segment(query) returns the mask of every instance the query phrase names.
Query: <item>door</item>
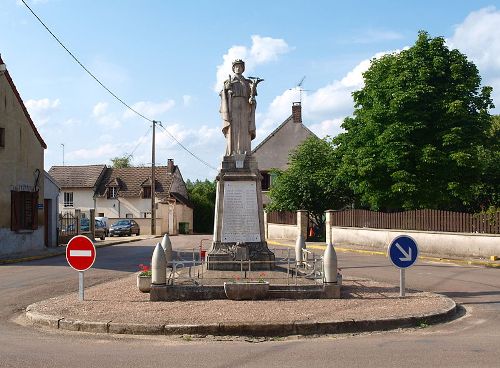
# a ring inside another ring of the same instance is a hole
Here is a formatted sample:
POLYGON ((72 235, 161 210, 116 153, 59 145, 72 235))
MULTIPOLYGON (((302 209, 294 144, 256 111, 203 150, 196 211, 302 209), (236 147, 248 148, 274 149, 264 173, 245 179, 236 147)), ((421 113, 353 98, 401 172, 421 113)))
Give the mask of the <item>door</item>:
POLYGON ((47 248, 49 245, 49 229, 52 225, 50 220, 49 222, 49 210, 50 200, 48 199, 44 199, 44 244, 47 248))

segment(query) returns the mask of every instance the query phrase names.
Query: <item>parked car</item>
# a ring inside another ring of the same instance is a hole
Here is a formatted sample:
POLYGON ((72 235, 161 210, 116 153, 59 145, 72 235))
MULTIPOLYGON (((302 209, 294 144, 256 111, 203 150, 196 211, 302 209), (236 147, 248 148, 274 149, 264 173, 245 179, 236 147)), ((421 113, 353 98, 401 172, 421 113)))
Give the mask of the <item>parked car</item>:
POLYGON ((125 220, 120 220, 115 223, 110 227, 109 232, 109 236, 111 237, 116 235, 118 236, 122 235, 126 235, 130 236, 133 234, 140 235, 140 228, 138 224, 133 220, 127 219, 123 219, 125 220))
POLYGON ((95 229, 94 234, 95 238, 100 238, 101 240, 105 240, 106 234, 106 229, 105 224, 101 221, 96 219, 95 222, 95 229))
POLYGON ((106 232, 106 236, 109 236, 109 219, 106 217, 95 217, 95 219, 101 221, 104 225, 106 232))

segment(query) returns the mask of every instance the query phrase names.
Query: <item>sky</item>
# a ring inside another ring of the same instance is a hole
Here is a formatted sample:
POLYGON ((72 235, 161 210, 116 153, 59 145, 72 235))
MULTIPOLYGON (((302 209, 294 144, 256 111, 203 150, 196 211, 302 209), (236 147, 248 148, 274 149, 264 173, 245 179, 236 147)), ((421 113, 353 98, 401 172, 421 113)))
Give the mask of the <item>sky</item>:
MULTIPOLYGON (((419 30, 426 30, 431 37, 444 36, 449 47, 458 49, 478 66, 483 85, 493 86, 494 114, 500 112, 500 1, 460 0, 407 1, 261 0, 246 1, 204 0, 105 0, 24 0, 82 64, 119 98, 149 119, 159 121, 169 134, 161 128, 156 128, 156 165, 165 165, 171 157, 179 167, 184 179, 214 180, 226 147, 218 108, 220 84, 231 74, 231 62, 239 57, 246 61, 246 76, 257 76, 266 80, 259 84, 256 115, 257 137, 252 143, 253 148, 291 115, 292 103, 301 99, 304 124, 320 137, 336 135, 341 132, 342 120, 353 113, 352 92, 363 88, 362 73, 368 69, 371 58, 413 46, 419 30), (174 141, 170 136, 174 136, 189 152, 174 141)), ((47 146, 45 153, 45 170, 55 165, 72 165, 111 164, 111 158, 131 155, 132 165, 151 165, 152 124, 125 107, 86 73, 41 25, 20 0, 0 0, 0 53, 29 112, 47 146)))

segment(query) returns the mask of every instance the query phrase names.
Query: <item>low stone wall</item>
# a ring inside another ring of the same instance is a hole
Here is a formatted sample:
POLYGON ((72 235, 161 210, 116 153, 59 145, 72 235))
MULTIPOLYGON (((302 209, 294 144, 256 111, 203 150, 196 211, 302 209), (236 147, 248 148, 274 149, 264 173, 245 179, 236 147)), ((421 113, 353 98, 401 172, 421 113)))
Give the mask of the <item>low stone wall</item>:
POLYGON ((285 225, 281 224, 267 223, 267 239, 291 239, 296 240, 299 231, 297 225, 285 225))
POLYGON ((488 258, 493 255, 500 255, 500 235, 456 233, 432 232, 405 230, 372 229, 364 228, 340 227, 331 227, 331 232, 332 240, 334 245, 349 245, 366 246, 367 249, 386 251, 389 244, 396 236, 403 235, 408 235, 415 239, 419 247, 420 252, 434 255, 467 257, 471 256, 488 258))

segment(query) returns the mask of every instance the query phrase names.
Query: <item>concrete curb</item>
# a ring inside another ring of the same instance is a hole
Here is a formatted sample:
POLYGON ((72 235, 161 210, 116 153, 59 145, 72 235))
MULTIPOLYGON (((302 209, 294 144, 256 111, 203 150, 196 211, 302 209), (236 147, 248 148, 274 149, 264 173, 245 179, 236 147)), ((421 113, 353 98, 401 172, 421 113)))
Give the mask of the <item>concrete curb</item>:
MULTIPOLYGON (((469 260, 438 257, 426 256, 418 256, 418 259, 432 261, 432 262, 449 263, 459 264, 466 265, 473 265, 486 267, 493 268, 500 268, 500 262, 491 261, 469 260)), ((356 253, 372 255, 378 255, 387 256, 387 253, 382 251, 374 251, 341 247, 335 246, 335 250, 338 251, 356 253)), ((270 240, 268 244, 283 246, 294 248, 295 246, 291 244, 282 243, 270 240)), ((324 245, 307 245, 307 248, 312 249, 324 250, 326 248, 326 244, 324 245)))
POLYGON ((448 300, 448 306, 430 313, 410 316, 365 320, 341 320, 321 322, 313 321, 296 321, 288 323, 225 323, 203 324, 178 324, 174 325, 164 324, 143 324, 110 322, 96 322, 67 319, 63 317, 48 315, 35 311, 36 303, 26 307, 26 317, 33 325, 41 327, 64 330, 85 332, 142 335, 213 335, 218 336, 225 335, 262 337, 300 335, 313 335, 383 331, 402 328, 416 327, 444 322, 452 319, 457 314, 457 305, 451 298, 440 295, 448 300))
MULTIPOLYGON (((33 256, 28 257, 24 257, 13 259, 0 260, 0 265, 5 264, 10 264, 30 261, 43 259, 50 258, 62 255, 65 255, 66 250, 66 246, 60 246, 58 250, 51 253, 44 254, 33 256)), ((162 235, 157 235, 150 238, 136 238, 120 240, 116 241, 112 241, 108 243, 95 244, 95 248, 102 248, 115 245, 136 242, 143 240, 153 239, 162 237, 162 235)))

